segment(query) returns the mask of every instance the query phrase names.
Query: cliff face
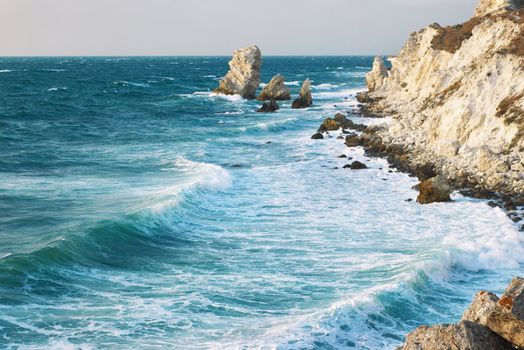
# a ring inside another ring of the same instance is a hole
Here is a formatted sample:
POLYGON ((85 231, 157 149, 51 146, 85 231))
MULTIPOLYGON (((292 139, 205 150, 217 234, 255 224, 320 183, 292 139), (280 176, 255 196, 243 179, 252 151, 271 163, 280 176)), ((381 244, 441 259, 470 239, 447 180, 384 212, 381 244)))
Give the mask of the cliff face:
POLYGON ((443 28, 436 24, 412 34, 399 55, 392 59, 392 68, 384 77, 383 64, 376 62, 373 71, 368 75, 369 98, 375 102, 369 107, 373 112, 393 116, 393 121, 382 136, 387 142, 403 144, 414 157, 415 161, 436 163, 449 178, 468 177, 471 181, 491 190, 524 194, 524 1, 494 0, 482 0, 471 20, 461 25, 443 28))

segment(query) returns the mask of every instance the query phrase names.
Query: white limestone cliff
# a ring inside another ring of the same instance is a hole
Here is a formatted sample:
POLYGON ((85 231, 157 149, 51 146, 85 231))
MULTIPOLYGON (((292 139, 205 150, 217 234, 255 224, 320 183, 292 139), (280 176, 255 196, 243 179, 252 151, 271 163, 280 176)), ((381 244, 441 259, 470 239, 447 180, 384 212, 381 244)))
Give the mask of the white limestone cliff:
POLYGON ((482 0, 476 11, 477 16, 462 25, 443 28, 436 24, 412 34, 399 55, 392 60, 392 68, 386 75, 380 63, 375 62, 375 68, 368 76, 369 92, 366 97, 373 102, 368 108, 375 113, 393 116, 393 121, 382 136, 386 142, 402 144, 413 157, 414 161, 436 163, 449 179, 465 177, 486 189, 511 193, 524 194, 524 9, 521 1, 482 0))

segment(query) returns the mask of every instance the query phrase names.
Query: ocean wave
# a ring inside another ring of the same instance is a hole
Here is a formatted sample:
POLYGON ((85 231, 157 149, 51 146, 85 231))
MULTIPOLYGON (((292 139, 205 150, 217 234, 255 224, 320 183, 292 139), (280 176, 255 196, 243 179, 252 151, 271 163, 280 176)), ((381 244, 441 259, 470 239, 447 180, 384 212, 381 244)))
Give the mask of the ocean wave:
POLYGON ((113 84, 116 85, 126 87, 132 86, 135 87, 149 88, 150 86, 150 84, 146 83, 140 83, 124 81, 114 81, 113 84))
POLYGON ((259 130, 266 131, 271 129, 275 127, 279 127, 279 129, 282 125, 294 122, 298 120, 297 118, 284 118, 286 119, 277 120, 266 122, 260 122, 250 126, 240 127, 239 129, 241 132, 245 132, 251 130, 259 130))
POLYGON ((163 80, 174 81, 175 79, 175 78, 168 76, 150 76, 150 78, 162 79, 163 80))
POLYGON ((314 85, 313 84, 312 89, 317 90, 331 90, 336 88, 340 86, 336 85, 330 84, 327 83, 322 84, 318 85, 314 85))
POLYGON ((14 70, 4 69, 2 70, 0 70, 0 73, 5 73, 14 72, 14 70))
POLYGON ((37 71, 52 72, 64 72, 68 70, 64 69, 55 69, 50 68, 46 69, 37 69, 37 71))
POLYGON ((347 97, 349 97, 363 90, 361 89, 343 89, 345 90, 331 91, 326 91, 318 92, 313 94, 313 99, 325 100, 328 99, 337 99, 347 97))
POLYGON ((55 91, 64 91, 69 89, 66 87, 53 87, 46 90, 50 92, 55 91))

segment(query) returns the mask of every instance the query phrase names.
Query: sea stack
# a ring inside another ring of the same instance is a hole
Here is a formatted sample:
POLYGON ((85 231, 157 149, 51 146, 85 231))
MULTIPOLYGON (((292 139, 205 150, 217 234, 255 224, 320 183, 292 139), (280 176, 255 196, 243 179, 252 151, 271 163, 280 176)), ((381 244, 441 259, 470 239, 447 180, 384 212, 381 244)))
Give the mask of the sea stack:
POLYGON ((313 101, 311 93, 311 83, 309 79, 306 79, 303 83, 300 93, 299 98, 293 101, 292 106, 292 108, 297 109, 310 107, 313 103, 313 101))
POLYGON ((285 85, 285 77, 279 74, 272 78, 268 85, 265 86, 263 90, 260 94, 257 99, 261 101, 274 100, 291 100, 291 92, 290 88, 285 85))
POLYGON ((367 74, 366 77, 367 86, 369 91, 374 91, 380 88, 384 82, 384 81, 388 76, 388 72, 383 56, 377 56, 374 60, 372 71, 367 74))
POLYGON ((251 46, 247 48, 235 50, 232 59, 229 63, 230 70, 223 79, 222 79, 218 88, 213 91, 216 93, 230 95, 240 95, 247 99, 254 99, 256 96, 256 92, 260 84, 261 52, 257 46, 251 46))

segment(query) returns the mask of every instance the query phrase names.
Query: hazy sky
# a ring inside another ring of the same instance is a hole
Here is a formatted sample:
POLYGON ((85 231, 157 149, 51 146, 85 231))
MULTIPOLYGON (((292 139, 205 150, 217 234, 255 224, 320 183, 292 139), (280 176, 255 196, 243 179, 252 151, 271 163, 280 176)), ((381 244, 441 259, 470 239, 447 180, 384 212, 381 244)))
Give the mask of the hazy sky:
POLYGON ((442 24, 453 24, 461 22, 470 17, 478 0, 251 0, 0 0, 0 56, 5 55, 230 55, 234 48, 257 44, 266 55, 331 54, 393 54, 398 52, 410 33, 436 21, 442 24))

